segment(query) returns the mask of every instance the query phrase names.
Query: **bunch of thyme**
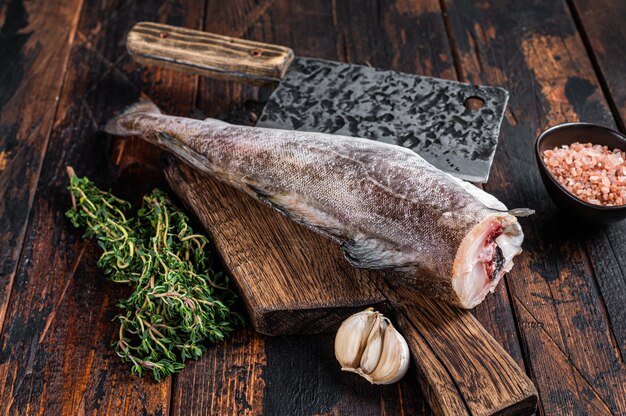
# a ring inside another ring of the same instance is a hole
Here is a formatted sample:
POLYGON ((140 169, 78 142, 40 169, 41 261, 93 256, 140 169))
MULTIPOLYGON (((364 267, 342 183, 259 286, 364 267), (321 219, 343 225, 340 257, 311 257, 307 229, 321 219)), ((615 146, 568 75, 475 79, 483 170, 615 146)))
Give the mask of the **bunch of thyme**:
POLYGON ((122 360, 131 364, 131 372, 141 375, 144 370, 150 370, 157 381, 183 369, 186 358, 198 359, 205 350, 204 341, 216 342, 225 338, 243 319, 230 309, 237 296, 229 289, 227 276, 212 269, 207 239, 190 228, 187 216, 175 207, 164 192, 156 190, 144 197, 142 205, 135 218, 127 218, 126 213, 132 208, 129 203, 99 189, 87 178, 80 178, 69 168, 72 208, 65 213, 74 226, 86 229, 84 237, 95 238, 103 252, 97 263, 111 281, 132 285, 134 289, 129 297, 120 301, 117 306, 123 310, 115 319, 119 322, 119 337, 114 343, 115 350, 122 360))

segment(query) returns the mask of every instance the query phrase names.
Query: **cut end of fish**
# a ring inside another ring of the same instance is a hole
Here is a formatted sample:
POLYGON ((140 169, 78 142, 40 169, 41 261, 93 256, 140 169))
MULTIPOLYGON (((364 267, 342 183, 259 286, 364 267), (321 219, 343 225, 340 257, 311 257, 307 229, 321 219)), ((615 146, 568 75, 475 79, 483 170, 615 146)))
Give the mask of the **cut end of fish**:
POLYGON ((468 309, 473 308, 482 302, 488 294, 493 292, 501 278, 512 269, 514 257, 521 253, 521 246, 524 236, 521 228, 516 218, 509 213, 490 215, 473 228, 463 241, 457 253, 454 265, 454 276, 452 282, 461 306, 468 309))

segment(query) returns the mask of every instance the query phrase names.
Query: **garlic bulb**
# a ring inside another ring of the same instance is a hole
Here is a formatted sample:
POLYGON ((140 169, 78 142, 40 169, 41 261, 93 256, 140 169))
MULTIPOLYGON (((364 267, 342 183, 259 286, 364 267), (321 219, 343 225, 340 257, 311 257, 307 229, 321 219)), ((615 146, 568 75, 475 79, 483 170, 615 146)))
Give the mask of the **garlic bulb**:
POLYGON ((407 373, 409 362, 409 349, 406 341, 386 317, 370 308, 351 316, 343 322, 338 331, 335 340, 335 355, 343 370, 357 373, 373 384, 390 384, 396 382, 407 373))

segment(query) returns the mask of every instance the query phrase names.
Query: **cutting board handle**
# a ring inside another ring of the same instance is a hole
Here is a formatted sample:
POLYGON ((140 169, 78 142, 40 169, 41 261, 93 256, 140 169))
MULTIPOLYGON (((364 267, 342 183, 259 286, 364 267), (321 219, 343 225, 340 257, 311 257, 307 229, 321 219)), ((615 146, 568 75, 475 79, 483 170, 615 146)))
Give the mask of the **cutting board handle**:
POLYGON ((294 54, 291 48, 259 42, 241 39, 162 24, 150 22, 140 22, 133 27, 127 37, 127 49, 135 59, 143 63, 159 65, 215 78, 237 80, 255 84, 271 84, 280 82, 294 58, 294 54))

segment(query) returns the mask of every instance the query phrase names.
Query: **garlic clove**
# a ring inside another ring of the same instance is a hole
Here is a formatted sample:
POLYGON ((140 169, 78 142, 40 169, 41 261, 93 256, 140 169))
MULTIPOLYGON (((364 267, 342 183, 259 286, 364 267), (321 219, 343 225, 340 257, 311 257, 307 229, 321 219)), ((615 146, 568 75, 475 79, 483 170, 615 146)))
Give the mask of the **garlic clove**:
POLYGON ((383 316, 379 314, 376 319, 376 320, 368 337, 366 345, 361 358, 359 366, 363 374, 369 374, 375 369, 380 359, 382 349, 384 332, 388 324, 386 320, 383 316))
POLYGON ((391 384, 396 382, 402 378, 406 373, 408 369, 410 359, 410 355, 408 345, 406 341, 398 331, 389 323, 383 334, 383 344, 379 362, 375 369, 370 374, 364 375, 372 384, 391 384))
POLYGON ((342 370, 356 373, 365 378, 373 384, 391 384, 402 378, 408 370, 410 355, 407 342, 386 317, 370 308, 351 316, 341 325, 335 339, 335 356, 342 366, 342 370))
POLYGON ((358 368, 364 350, 365 350, 368 338, 376 319, 380 314, 371 308, 353 315, 344 321, 340 327, 335 338, 335 354, 343 370, 354 370, 358 368))

